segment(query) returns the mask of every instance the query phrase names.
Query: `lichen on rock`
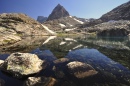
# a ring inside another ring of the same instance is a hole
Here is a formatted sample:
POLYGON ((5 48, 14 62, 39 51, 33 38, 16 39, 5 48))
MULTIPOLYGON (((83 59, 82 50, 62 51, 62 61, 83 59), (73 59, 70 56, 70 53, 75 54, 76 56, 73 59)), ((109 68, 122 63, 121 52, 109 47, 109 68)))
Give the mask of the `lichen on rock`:
POLYGON ((43 69, 42 64, 46 62, 44 60, 40 60, 37 55, 33 54, 25 53, 21 53, 17 52, 19 53, 14 53, 12 54, 7 58, 2 66, 2 67, 5 71, 14 75, 14 76, 19 78, 24 76, 37 73, 41 70, 43 69))

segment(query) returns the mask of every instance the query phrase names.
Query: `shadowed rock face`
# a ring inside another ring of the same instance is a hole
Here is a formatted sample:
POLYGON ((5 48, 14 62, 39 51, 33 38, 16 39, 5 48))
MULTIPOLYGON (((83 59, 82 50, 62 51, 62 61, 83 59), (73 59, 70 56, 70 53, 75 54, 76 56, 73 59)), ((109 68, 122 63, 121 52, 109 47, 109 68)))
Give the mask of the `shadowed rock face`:
POLYGON ((130 31, 129 26, 130 28, 130 21, 128 20, 121 20, 117 21, 111 21, 99 24, 95 25, 96 26, 87 27, 84 29, 88 32, 96 32, 98 36, 110 36, 113 37, 111 36, 115 37, 119 37, 128 36, 128 35, 130 31))
POLYGON ((70 15, 69 14, 64 7, 59 4, 53 9, 53 10, 51 14, 49 16, 47 20, 47 21, 61 18, 61 17, 65 17, 70 15))
POLYGON ((119 37, 127 36, 129 33, 126 29, 108 29, 110 30, 105 30, 101 31, 96 35, 100 36, 106 36, 119 37))
POLYGON ((130 20, 130 14, 129 16, 130 12, 130 1, 128 2, 123 4, 115 8, 111 11, 103 15, 100 19, 104 21, 115 20, 122 20, 120 19, 126 20, 130 20))

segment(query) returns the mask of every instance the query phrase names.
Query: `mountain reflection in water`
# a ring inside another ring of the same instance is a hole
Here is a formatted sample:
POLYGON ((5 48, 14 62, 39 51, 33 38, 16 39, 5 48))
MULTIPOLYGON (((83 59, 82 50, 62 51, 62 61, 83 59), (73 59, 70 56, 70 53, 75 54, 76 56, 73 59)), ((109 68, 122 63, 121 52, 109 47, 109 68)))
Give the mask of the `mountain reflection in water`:
MULTIPOLYGON (((51 40, 49 36, 49 40, 44 38, 45 39, 40 39, 40 41, 36 40, 35 42, 31 39, 32 41, 33 42, 28 45, 32 47, 24 46, 24 50, 27 52, 38 54, 39 58, 44 59, 51 63, 53 61, 60 58, 70 58, 68 59, 84 62, 91 65, 92 66, 98 71, 98 74, 95 76, 91 77, 88 79, 78 80, 78 82, 75 80, 71 80, 73 81, 79 86, 79 85, 82 86, 129 86, 130 84, 130 59, 130 42, 129 38, 103 38, 87 36, 84 36, 80 37, 51 37, 51 40), (25 49, 26 47, 28 48, 26 49, 25 49)), ((22 52, 20 44, 19 42, 19 46, 15 45, 14 46, 13 44, 14 48, 12 47, 8 49, 2 50, 0 55, 0 59, 5 59, 10 53, 18 51, 22 52)), ((13 82, 11 81, 17 81, 17 85, 12 85, 14 86, 18 86, 18 84, 20 84, 19 86, 22 86, 23 81, 20 81, 13 78, 9 77, 4 74, 0 72, 0 78, 4 79, 7 84, 5 85, 8 86, 10 85, 8 84, 13 82)), ((26 44, 25 42, 29 42, 24 40, 24 44, 26 44)))

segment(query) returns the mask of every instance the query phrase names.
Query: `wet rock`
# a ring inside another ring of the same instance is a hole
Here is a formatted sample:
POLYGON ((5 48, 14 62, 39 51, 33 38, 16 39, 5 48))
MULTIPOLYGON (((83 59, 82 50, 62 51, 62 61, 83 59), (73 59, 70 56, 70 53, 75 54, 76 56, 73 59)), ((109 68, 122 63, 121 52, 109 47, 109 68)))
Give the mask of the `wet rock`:
POLYGON ((52 69, 54 73, 54 76, 57 78, 64 78, 65 76, 65 74, 62 69, 57 66, 53 66, 53 69, 52 69))
POLYGON ((53 70, 56 77, 59 78, 64 78, 65 77, 65 73, 64 73, 66 68, 66 64, 71 61, 67 58, 61 58, 53 61, 55 65, 54 67, 53 65, 53 69, 51 70, 53 70))
POLYGON ((91 65, 81 62, 76 61, 72 61, 74 62, 71 62, 67 64, 68 70, 69 73, 74 76, 78 78, 86 78, 94 75, 98 73, 91 65))
POLYGON ((4 71, 9 73, 13 75, 15 76, 13 77, 21 78, 27 75, 38 73, 39 71, 43 69, 44 66, 42 66, 45 62, 44 60, 40 60, 37 56, 38 55, 26 53, 21 53, 17 52, 19 53, 14 53, 12 54, 7 58, 2 66, 2 67, 4 71))
POLYGON ((68 58, 60 58, 62 59, 58 59, 53 62, 56 64, 62 64, 66 63, 70 61, 68 58))
POLYGON ((58 86, 79 86, 77 84, 70 80, 59 80, 57 84, 55 85, 58 86))
POLYGON ((54 86, 56 84, 57 80, 55 78, 49 77, 29 77, 25 82, 24 86, 54 86))
POLYGON ((0 79, 0 86, 6 86, 3 84, 5 84, 4 80, 0 79))

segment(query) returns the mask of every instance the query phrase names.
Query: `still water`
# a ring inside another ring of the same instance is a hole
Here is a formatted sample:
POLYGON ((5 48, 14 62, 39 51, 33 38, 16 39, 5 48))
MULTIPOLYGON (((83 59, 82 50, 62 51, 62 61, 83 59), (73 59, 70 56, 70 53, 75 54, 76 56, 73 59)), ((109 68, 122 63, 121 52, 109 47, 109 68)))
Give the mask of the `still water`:
MULTIPOLYGON (((0 51, 0 59, 6 59, 11 53, 16 52, 23 52, 34 53, 38 55, 39 57, 40 58, 45 60, 49 62, 52 67, 53 63, 52 62, 57 59, 64 58, 68 58, 75 61, 75 60, 78 61, 84 62, 93 66, 98 73, 97 75, 89 78, 80 80, 72 78, 73 77, 67 76, 67 81, 72 82, 76 85, 74 86, 130 86, 130 39, 129 37, 121 38, 115 38, 103 37, 83 36, 68 36, 60 37, 52 36, 50 37, 26 37, 24 40, 12 45, 5 46, 1 46, 0 51)), ((22 86, 24 80, 18 80, 7 75, 2 72, 0 72, 0 78, 6 81, 5 85, 8 86, 22 86)), ((44 75, 42 72, 40 76, 42 75, 51 76, 52 72, 51 74, 49 67, 45 72, 44 70, 44 75)))

